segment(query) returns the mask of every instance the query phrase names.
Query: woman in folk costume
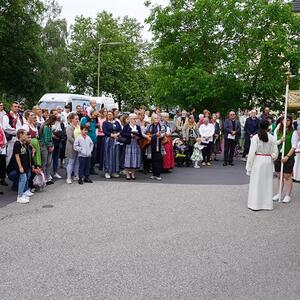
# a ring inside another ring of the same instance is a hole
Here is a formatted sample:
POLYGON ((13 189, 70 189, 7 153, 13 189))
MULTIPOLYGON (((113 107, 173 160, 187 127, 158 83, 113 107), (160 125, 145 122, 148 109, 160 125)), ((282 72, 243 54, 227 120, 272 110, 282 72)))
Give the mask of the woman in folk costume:
POLYGON ((168 142, 164 145, 165 149, 165 155, 163 159, 163 169, 166 171, 164 172, 169 172, 171 171, 169 170, 174 168, 174 153, 172 139, 172 133, 171 128, 169 122, 169 114, 167 113, 161 113, 162 120, 162 124, 165 128, 167 139, 168 137, 168 142))
POLYGON ((298 182, 300 182, 300 125, 298 125, 297 131, 298 137, 298 141, 297 146, 295 152, 295 161, 293 173, 293 179, 298 182))
POLYGON ((41 167, 42 163, 41 152, 40 143, 38 137, 37 118, 33 111, 27 109, 24 113, 24 121, 23 126, 22 128, 30 135, 31 139, 30 143, 34 150, 34 154, 33 159, 34 165, 38 167, 41 167))
POLYGON ((275 171, 277 175, 278 179, 278 193, 273 197, 273 201, 278 201, 281 194, 279 190, 280 184, 281 163, 283 163, 283 176, 284 174, 283 182, 283 186, 285 186, 286 194, 282 202, 285 203, 289 203, 291 200, 292 184, 293 186, 292 175, 295 161, 294 159, 298 141, 298 135, 296 130, 295 132, 292 124, 293 120, 291 116, 287 116, 286 121, 286 135, 284 140, 283 134, 284 126, 284 117, 281 121, 280 125, 275 129, 274 136, 277 142, 279 153, 278 159, 275 162, 275 171), (283 142, 285 139, 285 143, 284 154, 282 148, 283 142))
POLYGON ((122 131, 119 121, 115 120, 113 112, 109 111, 107 115, 107 120, 103 124, 103 131, 105 135, 104 156, 104 162, 105 178, 108 179, 112 177, 117 178, 121 176, 119 174, 120 170, 120 144, 118 141, 120 135, 121 129, 122 131))
POLYGON ((250 183, 248 197, 248 208, 252 210, 273 210, 273 205, 272 197, 273 193, 273 161, 277 159, 278 153, 277 144, 275 139, 272 135, 268 133, 269 122, 267 120, 263 120, 260 125, 260 131, 252 138, 246 166, 247 174, 250 175, 250 183))
POLYGON ((124 126, 120 135, 127 140, 124 145, 124 166, 126 179, 129 180, 131 179, 134 180, 136 179, 135 174, 136 170, 140 169, 141 165, 141 150, 139 145, 138 140, 142 138, 142 132, 141 128, 137 123, 137 114, 129 114, 129 123, 124 126))

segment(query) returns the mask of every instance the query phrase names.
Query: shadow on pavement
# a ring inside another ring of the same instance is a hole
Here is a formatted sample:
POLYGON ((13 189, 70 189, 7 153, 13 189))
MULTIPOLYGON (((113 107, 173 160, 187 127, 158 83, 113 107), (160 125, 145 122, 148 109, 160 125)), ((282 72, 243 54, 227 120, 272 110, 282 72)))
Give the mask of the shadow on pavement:
MULTIPOLYGON (((159 182, 155 180, 150 179, 150 174, 146 175, 140 172, 137 172, 135 181, 128 181, 123 177, 116 179, 105 179, 102 172, 98 175, 90 176, 95 183, 104 181, 111 182, 121 182, 129 184, 147 183, 172 184, 183 185, 187 184, 192 185, 243 185, 249 183, 249 178, 245 173, 245 163, 240 161, 236 161, 234 166, 223 167, 221 161, 218 162, 214 162, 212 166, 201 167, 200 169, 195 169, 192 167, 187 168, 187 167, 176 168, 170 173, 161 175, 163 179, 159 182)), ((0 195, 0 208, 4 207, 13 202, 16 201, 16 192, 12 191, 9 187, 1 187, 0 191, 4 191, 4 195, 0 195)), ((53 186, 48 187, 49 192, 57 187, 65 184, 65 179, 57 180, 53 186)), ((61 169, 59 173, 65 177, 65 170, 61 169)), ((75 181, 74 185, 77 184, 75 181)))

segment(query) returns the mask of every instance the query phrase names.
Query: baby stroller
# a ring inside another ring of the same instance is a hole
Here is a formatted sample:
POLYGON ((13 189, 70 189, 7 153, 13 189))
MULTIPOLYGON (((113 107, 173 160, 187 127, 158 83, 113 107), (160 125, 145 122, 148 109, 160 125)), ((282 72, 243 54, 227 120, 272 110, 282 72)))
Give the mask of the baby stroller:
POLYGON ((175 138, 173 141, 174 154, 174 158, 176 166, 178 167, 182 167, 184 164, 185 163, 188 168, 190 165, 189 149, 187 145, 179 138, 175 138))

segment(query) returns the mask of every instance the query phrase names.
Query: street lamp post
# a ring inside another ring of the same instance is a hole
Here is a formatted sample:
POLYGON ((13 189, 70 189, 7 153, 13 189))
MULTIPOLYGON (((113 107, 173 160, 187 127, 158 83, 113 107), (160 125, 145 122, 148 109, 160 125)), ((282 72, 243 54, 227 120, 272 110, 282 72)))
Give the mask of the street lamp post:
POLYGON ((98 52, 98 76, 97 91, 97 95, 99 98, 100 94, 100 63, 101 47, 103 45, 119 45, 123 43, 121 42, 108 42, 104 43, 100 41, 99 40, 98 47, 99 45, 98 52))

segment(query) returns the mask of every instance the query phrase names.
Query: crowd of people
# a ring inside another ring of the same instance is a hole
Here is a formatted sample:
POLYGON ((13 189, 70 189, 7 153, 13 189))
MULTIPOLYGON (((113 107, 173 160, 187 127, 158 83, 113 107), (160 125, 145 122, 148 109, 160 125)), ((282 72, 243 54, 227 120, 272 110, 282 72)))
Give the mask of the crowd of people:
POLYGON ((136 180, 137 172, 149 173, 151 179, 161 181, 161 174, 170 172, 176 166, 191 165, 195 168, 210 167, 223 153, 224 157, 223 166, 234 166, 234 157, 240 153, 246 162, 247 173, 251 175, 248 207, 254 210, 263 209, 272 209, 274 200, 279 200, 281 193, 270 197, 273 192, 273 160, 276 174, 280 173, 281 163, 284 162, 284 182, 286 193, 283 202, 291 202, 292 178, 293 173, 295 180, 300 181, 300 118, 294 121, 288 115, 286 137, 283 139, 283 117, 274 118, 269 108, 265 108, 262 114, 257 118, 257 110, 245 111, 238 116, 233 110, 224 119, 219 112, 211 114, 206 108, 202 114, 197 114, 195 109, 189 112, 178 109, 171 120, 170 114, 157 108, 151 112, 143 108, 137 109, 129 113, 121 113, 117 109, 109 110, 102 108, 99 112, 96 108, 96 102, 92 100, 86 111, 78 104, 74 113, 69 105, 49 110, 35 106, 30 110, 24 110, 20 103, 13 102, 8 112, 4 111, 3 103, 0 104, 0 185, 8 185, 7 178, 12 182, 12 188, 17 191, 17 203, 28 203, 36 190, 54 184, 54 180, 63 179, 62 169, 66 169, 66 185, 76 182, 80 185, 93 182, 90 175, 103 174, 106 179, 123 177, 127 180, 136 180), (284 153, 281 153, 283 140, 285 143, 284 153), (264 186, 267 178, 269 190, 264 186))

